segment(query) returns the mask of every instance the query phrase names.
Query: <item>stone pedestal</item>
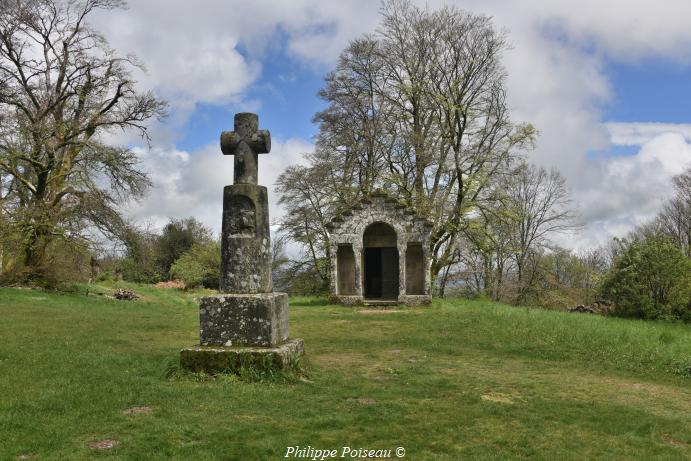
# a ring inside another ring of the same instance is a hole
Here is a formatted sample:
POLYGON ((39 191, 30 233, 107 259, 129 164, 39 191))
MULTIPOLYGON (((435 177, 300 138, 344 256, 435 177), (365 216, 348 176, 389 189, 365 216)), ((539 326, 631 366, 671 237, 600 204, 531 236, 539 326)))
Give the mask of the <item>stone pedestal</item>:
POLYGON ((200 345, 181 350, 180 361, 182 367, 193 371, 218 372, 238 372, 240 369, 250 367, 261 370, 281 370, 293 366, 304 353, 304 344, 302 339, 289 339, 288 306, 288 296, 284 293, 261 293, 257 294, 222 294, 203 297, 200 301, 200 345))
POLYGON ((259 294, 222 294, 200 298, 200 346, 254 346, 267 347, 274 346, 283 342, 288 338, 288 296, 284 293, 263 293, 259 294))

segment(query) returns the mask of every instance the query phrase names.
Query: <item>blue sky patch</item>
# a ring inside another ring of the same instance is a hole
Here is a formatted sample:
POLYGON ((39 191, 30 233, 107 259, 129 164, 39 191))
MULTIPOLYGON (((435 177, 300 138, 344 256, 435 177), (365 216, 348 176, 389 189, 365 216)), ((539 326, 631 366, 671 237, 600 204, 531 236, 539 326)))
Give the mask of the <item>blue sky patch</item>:
POLYGON ((607 121, 628 122, 691 123, 691 67, 678 65, 662 59, 648 59, 634 64, 630 64, 607 61, 605 71, 611 82, 614 94, 612 102, 603 108, 603 119, 607 121))

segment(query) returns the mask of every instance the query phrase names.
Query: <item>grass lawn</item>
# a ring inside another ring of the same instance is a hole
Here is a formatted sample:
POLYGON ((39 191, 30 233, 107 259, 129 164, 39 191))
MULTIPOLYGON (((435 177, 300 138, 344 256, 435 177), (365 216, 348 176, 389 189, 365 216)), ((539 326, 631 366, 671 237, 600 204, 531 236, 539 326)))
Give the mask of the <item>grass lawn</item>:
POLYGON ((312 298, 291 298, 291 336, 305 338, 306 378, 257 384, 232 377, 213 378, 175 371, 179 349, 198 341, 198 311, 194 299, 177 291, 134 286, 144 298, 131 302, 77 294, 55 294, 19 289, 0 289, 0 459, 75 460, 85 459, 246 460, 285 459, 286 447, 405 449, 407 460, 497 459, 691 459, 691 326, 596 317, 459 300, 436 301, 432 307, 389 311, 343 308, 312 298), (89 449, 89 444, 106 439, 118 440, 118 447, 107 450, 89 449), (123 411, 134 406, 150 406, 151 412, 127 414, 123 411))

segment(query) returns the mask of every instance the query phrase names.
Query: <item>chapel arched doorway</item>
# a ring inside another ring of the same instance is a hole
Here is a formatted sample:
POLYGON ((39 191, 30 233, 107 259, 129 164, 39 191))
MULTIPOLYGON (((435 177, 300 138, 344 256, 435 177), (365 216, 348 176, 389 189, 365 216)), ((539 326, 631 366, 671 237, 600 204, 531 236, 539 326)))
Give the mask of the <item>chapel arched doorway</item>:
POLYGON ((363 264, 364 298, 369 299, 393 300, 399 297, 399 257, 396 231, 388 224, 381 222, 375 222, 367 227, 363 234, 363 264))

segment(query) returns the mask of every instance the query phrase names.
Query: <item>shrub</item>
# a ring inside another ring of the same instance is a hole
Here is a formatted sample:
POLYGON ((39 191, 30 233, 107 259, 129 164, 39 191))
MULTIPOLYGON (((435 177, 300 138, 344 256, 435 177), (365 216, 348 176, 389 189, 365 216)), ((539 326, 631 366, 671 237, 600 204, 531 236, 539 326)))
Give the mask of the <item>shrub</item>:
POLYGON ((653 319, 674 319, 691 320, 691 261, 668 239, 658 236, 651 236, 642 240, 638 239, 624 243, 624 248, 617 257, 612 268, 603 281, 602 294, 616 303, 615 315, 653 319))
POLYGON ((186 219, 171 219, 169 223, 165 226, 155 245, 155 256, 159 271, 164 280, 169 280, 173 263, 179 259, 183 254, 187 252, 196 244, 207 244, 212 242, 212 232, 208 229, 200 222, 191 217, 186 219))
POLYGON ((221 254, 219 242, 196 243, 179 258, 175 262, 171 268, 171 277, 184 281, 186 288, 194 288, 199 286, 203 286, 207 288, 218 288, 220 275, 221 254))
POLYGON ((116 279, 118 275, 124 280, 129 282, 153 284, 159 281, 161 276, 156 267, 151 259, 138 260, 133 257, 126 257, 119 261, 115 270, 116 274, 116 279))

